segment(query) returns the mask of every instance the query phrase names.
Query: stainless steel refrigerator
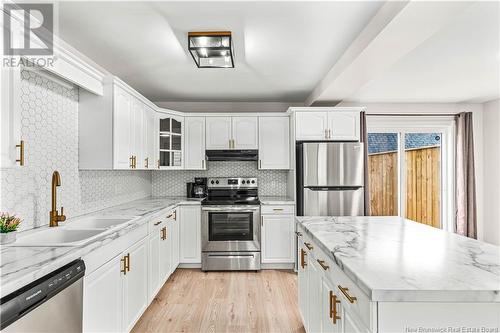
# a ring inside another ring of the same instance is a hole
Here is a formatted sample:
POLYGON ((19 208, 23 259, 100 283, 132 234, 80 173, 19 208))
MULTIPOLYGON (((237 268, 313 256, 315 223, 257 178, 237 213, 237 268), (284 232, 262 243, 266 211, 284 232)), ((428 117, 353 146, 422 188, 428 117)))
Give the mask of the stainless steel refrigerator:
POLYGON ((364 216, 364 168, 363 143, 317 142, 299 142, 297 148, 297 216, 364 216))

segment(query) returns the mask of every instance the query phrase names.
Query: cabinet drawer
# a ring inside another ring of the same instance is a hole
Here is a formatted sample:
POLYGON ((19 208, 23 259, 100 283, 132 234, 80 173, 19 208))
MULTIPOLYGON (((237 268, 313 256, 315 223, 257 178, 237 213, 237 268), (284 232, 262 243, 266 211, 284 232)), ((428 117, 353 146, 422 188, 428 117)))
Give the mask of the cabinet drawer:
POLYGON ((294 205, 264 205, 262 206, 261 207, 261 214, 265 214, 284 215, 294 215, 294 205))
POLYGON ((336 265, 330 257, 320 250, 315 252, 315 260, 321 260, 323 264, 319 265, 323 267, 328 267, 327 269, 323 268, 324 272, 334 287, 336 293, 339 297, 342 305, 347 311, 360 319, 363 324, 367 327, 373 328, 372 323, 375 319, 372 312, 375 303, 371 302, 365 293, 364 294, 358 286, 336 265))

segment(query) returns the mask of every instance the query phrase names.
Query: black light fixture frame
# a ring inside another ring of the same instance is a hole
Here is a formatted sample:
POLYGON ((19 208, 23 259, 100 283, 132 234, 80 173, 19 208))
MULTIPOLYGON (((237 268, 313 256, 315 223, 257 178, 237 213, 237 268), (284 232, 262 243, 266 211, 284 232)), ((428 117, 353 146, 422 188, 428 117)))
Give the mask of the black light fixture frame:
POLYGON ((205 32, 188 32, 188 50, 190 54, 198 68, 234 68, 233 48, 232 37, 232 33, 229 31, 209 31, 205 32), (192 50, 197 50, 203 48, 213 50, 229 50, 230 57, 231 61, 231 67, 213 66, 200 66, 193 54, 192 50), (229 37, 229 47, 191 47, 191 37, 229 37))

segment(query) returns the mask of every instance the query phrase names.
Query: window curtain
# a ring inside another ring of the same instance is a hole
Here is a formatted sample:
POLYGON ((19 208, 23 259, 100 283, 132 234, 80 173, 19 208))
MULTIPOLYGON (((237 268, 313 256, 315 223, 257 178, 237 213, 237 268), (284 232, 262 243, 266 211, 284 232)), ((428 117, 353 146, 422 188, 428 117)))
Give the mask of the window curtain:
POLYGON ((368 133, 366 123, 366 113, 361 111, 360 120, 360 140, 364 145, 364 215, 369 217, 370 213, 370 201, 369 182, 369 178, 368 167, 369 169, 368 160, 368 133))
POLYGON ((456 140, 456 207, 455 232, 461 235, 477 239, 476 197, 475 184, 474 153, 473 130, 473 121, 471 112, 464 112, 456 115, 456 130, 457 128, 456 140))

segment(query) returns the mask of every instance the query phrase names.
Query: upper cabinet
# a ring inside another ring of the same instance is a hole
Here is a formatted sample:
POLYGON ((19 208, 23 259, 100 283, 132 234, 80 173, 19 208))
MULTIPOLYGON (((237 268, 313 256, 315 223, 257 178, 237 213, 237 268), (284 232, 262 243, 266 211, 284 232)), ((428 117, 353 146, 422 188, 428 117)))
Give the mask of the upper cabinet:
POLYGON ((144 170, 157 168, 158 158, 158 149, 156 148, 158 124, 156 120, 156 113, 150 103, 117 78, 112 78, 104 85, 104 96, 99 96, 80 89, 78 121, 79 131, 79 169, 105 170, 116 169, 120 170, 129 169, 137 169, 144 170))
POLYGON ((258 149, 258 117, 254 116, 243 116, 239 117, 206 117, 206 150, 212 150, 237 149, 258 149))
POLYGON ((232 140, 232 124, 231 117, 206 117, 206 150, 226 149, 230 149, 232 145, 231 138, 232 140))
POLYGON ((290 165, 290 142, 289 119, 288 117, 259 117, 259 141, 259 169, 289 169, 290 165))
POLYGON ((1 73, 0 88, 1 92, 0 105, 0 129, 1 133, 0 148, 0 168, 9 168, 19 166, 24 166, 24 145, 29 143, 22 141, 21 134, 21 118, 20 95, 21 89, 20 85, 21 81, 20 72, 20 68, 12 68, 4 66, 0 69, 1 73))
POLYGON ((258 117, 248 116, 250 117, 245 116, 243 117, 232 117, 232 131, 233 149, 258 149, 258 117))
POLYGON ((195 170, 206 170, 205 141, 205 117, 185 117, 185 132, 184 139, 185 137, 184 164, 184 169, 195 170))
POLYGON ((158 168, 163 169, 181 169, 183 166, 183 144, 184 122, 184 117, 167 114, 159 114, 158 118, 159 128, 159 155, 158 168))
POLYGON ((344 111, 333 108, 331 110, 319 111, 314 111, 313 107, 310 111, 300 111, 296 112, 296 140, 300 141, 317 140, 346 141, 359 141, 360 137, 360 110, 348 110, 344 111))

